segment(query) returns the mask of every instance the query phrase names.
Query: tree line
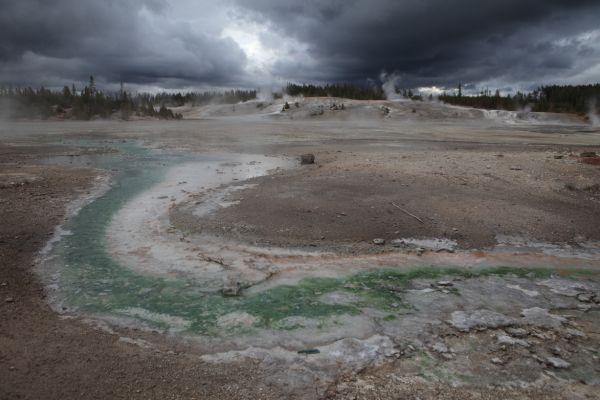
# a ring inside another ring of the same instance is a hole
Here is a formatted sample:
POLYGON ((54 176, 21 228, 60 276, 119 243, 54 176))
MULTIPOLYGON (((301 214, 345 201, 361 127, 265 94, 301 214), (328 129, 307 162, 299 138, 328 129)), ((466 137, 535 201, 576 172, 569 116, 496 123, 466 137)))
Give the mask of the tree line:
POLYGON ((382 100, 386 98, 384 92, 380 87, 372 86, 361 86, 350 84, 328 84, 323 86, 310 84, 298 84, 288 83, 285 89, 286 93, 291 96, 318 97, 336 97, 360 100, 382 100))
POLYGON ((600 107, 600 84, 589 84, 587 85, 554 85, 542 86, 532 92, 526 93, 518 92, 514 95, 502 96, 498 90, 493 93, 486 89, 473 96, 466 96, 462 94, 462 86, 460 85, 454 94, 443 94, 439 96, 440 100, 450 104, 471 107, 487 109, 499 109, 512 111, 526 109, 538 112, 577 113, 588 113, 590 109, 600 107))
MULTIPOLYGON (((186 105, 199 106, 212 103, 221 104, 232 104, 257 99, 257 90, 240 90, 175 93, 129 93, 122 87, 117 93, 105 93, 97 88, 92 75, 87 85, 79 91, 74 85, 65 87, 61 90, 22 88, 0 88, 0 111, 3 116, 16 119, 45 118, 57 117, 67 119, 119 118, 126 120, 133 116, 166 119, 181 119, 182 115, 169 109, 186 105)), ((518 110, 527 109, 539 112, 557 112, 586 113, 590 111, 590 107, 595 107, 597 113, 600 105, 600 84, 578 85, 556 85, 542 86, 532 92, 503 95, 497 90, 493 93, 486 89, 475 95, 463 95, 461 83, 452 94, 442 93, 438 99, 449 104, 486 109, 518 110)), ((288 83, 283 92, 291 96, 320 97, 336 97, 363 100, 384 100, 386 96, 383 90, 376 86, 362 86, 350 84, 331 84, 321 85, 288 83)), ((423 100, 419 94, 414 94, 412 90, 395 88, 396 92, 400 95, 413 100, 423 100)), ((282 96, 281 92, 273 95, 278 99, 282 96)))
POLYGON ((143 117, 152 117, 162 119, 182 119, 182 114, 173 112, 169 107, 179 107, 186 104, 197 105, 212 103, 232 104, 256 98, 256 90, 233 90, 220 92, 160 93, 155 94, 145 93, 132 94, 123 89, 123 84, 117 93, 105 93, 97 88, 92 75, 87 85, 79 91, 75 86, 66 86, 61 90, 50 90, 43 87, 36 89, 30 87, 24 88, 0 88, 0 107, 3 115, 9 118, 20 119, 40 118, 45 119, 55 117, 67 119, 88 120, 96 118, 119 118, 128 121, 132 116, 143 117))

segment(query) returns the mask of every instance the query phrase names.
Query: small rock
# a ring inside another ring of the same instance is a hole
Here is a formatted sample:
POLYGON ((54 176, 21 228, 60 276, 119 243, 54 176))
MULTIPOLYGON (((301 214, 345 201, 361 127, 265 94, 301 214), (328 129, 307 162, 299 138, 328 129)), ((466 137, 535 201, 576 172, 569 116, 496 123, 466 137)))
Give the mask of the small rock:
POLYGON ((384 245, 386 241, 385 240, 385 239, 380 238, 376 238, 372 240, 373 244, 378 245, 384 245))
POLYGON ((588 152, 584 152, 580 153, 580 157, 587 158, 593 158, 597 157, 597 153, 592 151, 588 152))
POLYGON ((510 170, 519 171, 523 170, 522 169, 521 167, 516 166, 512 166, 511 165, 510 170))
POLYGON ((438 286, 441 286, 446 287, 453 286, 453 283, 450 281, 439 281, 435 284, 438 286))
POLYGON ((562 159, 563 157, 563 155, 554 155, 554 159, 562 159))
POLYGON ((517 339, 507 335, 502 334, 498 334, 497 337, 497 343, 503 345, 519 345, 524 347, 528 347, 531 345, 526 341, 521 339, 517 339))
POLYGON ((442 342, 437 342, 432 346, 432 350, 439 353, 448 353, 449 351, 448 347, 442 342))
POLYGON ((496 358, 492 358, 491 361, 494 364, 501 365, 505 364, 505 360, 504 362, 501 358, 495 357, 496 358))
POLYGON ((507 328, 506 330, 509 335, 520 338, 525 337, 528 335, 528 331, 522 328, 507 328))
POLYGON ((1 288, 2 287, 4 287, 8 286, 7 282, 4 282, 0 283, 1 288))
POLYGON ((300 160, 302 165, 307 165, 314 164, 315 162, 315 158, 314 154, 310 154, 310 153, 308 154, 304 154, 300 156, 300 160))
POLYGON ((565 369, 570 367, 571 365, 570 363, 560 358, 556 357, 547 357, 546 359, 546 363, 551 366, 558 369, 565 369))
POLYGON ((419 256, 421 256, 425 251, 425 249, 421 247, 419 247, 415 249, 416 254, 419 256))
POLYGON ((10 297, 7 297, 5 300, 6 303, 14 303, 15 299, 14 301, 14 298, 10 297))

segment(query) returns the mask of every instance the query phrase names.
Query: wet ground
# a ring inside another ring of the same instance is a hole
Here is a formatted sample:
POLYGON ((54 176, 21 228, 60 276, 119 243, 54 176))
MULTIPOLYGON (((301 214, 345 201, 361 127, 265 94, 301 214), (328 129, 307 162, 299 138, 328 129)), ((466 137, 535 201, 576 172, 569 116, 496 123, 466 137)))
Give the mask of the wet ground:
MULTIPOLYGON (((22 328, 35 332, 50 324, 63 333, 43 340, 65 349, 64 361, 83 357, 71 346, 77 343, 96 357, 94 368, 112 367, 127 382, 142 379, 140 370, 123 358, 107 359, 125 346, 128 354, 147 359, 154 372, 143 378, 143 382, 158 381, 159 365, 172 365, 168 378, 187 382, 185 390, 156 383, 136 390, 148 397, 207 397, 312 398, 329 397, 392 398, 399 392, 410 398, 484 398, 501 389, 507 398, 594 398, 598 388, 599 356, 600 251, 598 167, 579 158, 581 151, 597 151, 598 133, 574 120, 547 123, 548 116, 493 116, 454 115, 455 108, 418 106, 416 113, 390 103, 391 113, 383 112, 379 104, 351 104, 348 115, 302 113, 304 103, 294 115, 235 115, 248 110, 205 110, 203 116, 219 115, 217 119, 175 122, 103 123, 21 123, 2 127, 2 200, 4 209, 22 215, 30 240, 14 241, 17 219, 4 227, 3 245, 8 265, 3 312, 11 322, 2 329, 7 350, 0 354, 12 375, 1 389, 9 398, 35 393, 40 386, 27 387, 23 382, 42 373, 55 378, 52 397, 84 391, 61 366, 49 373, 53 361, 19 363, 20 348, 44 346, 36 336, 17 337, 22 328), (47 299, 19 277, 33 266, 47 299), (40 204, 54 204, 41 231, 32 220, 40 204), (305 151, 316 154, 317 165, 301 167, 296 158, 305 151), (80 183, 55 182, 61 176, 82 176, 80 183), (58 218, 65 213, 70 217, 60 227, 58 218), (42 311, 45 300, 56 313, 42 311), (56 194, 45 193, 40 187, 53 187, 56 194)), ((107 395, 101 383, 88 386, 93 393, 107 395)))

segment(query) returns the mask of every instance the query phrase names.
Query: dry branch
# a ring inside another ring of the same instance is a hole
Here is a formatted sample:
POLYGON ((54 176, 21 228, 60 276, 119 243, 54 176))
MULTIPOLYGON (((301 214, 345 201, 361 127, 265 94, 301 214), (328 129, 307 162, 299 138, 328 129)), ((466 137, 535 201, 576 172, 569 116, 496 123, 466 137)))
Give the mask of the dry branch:
POLYGON ((404 209, 393 202, 391 202, 392 205, 399 209, 406 214, 414 218, 420 222, 420 223, 424 224, 424 221, 417 216, 404 209))

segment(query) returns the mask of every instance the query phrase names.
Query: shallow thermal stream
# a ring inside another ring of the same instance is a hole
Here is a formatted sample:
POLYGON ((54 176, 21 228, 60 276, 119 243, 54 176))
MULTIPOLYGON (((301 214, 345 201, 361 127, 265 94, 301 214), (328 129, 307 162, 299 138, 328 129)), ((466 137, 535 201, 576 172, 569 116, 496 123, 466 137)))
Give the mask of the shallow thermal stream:
MULTIPOLYGON (((227 275, 223 266, 199 256, 191 259, 187 240, 182 240, 182 232, 168 234, 170 205, 183 201, 194 191, 213 190, 221 185, 262 175, 275 168, 290 165, 290 161, 262 156, 221 154, 195 156, 171 154, 146 150, 131 142, 114 142, 120 153, 94 157, 91 161, 95 167, 113 170, 113 181, 110 187, 82 208, 57 233, 53 248, 44 250, 40 271, 47 281, 55 306, 62 311, 74 311, 127 319, 129 323, 136 321, 154 329, 197 334, 222 334, 222 328, 248 329, 253 327, 246 320, 259 321, 258 317, 247 316, 251 310, 267 312, 264 303, 287 300, 275 294, 271 300, 258 296, 227 298, 219 292, 227 275), (235 318, 236 312, 243 315, 241 327, 235 318)), ((256 269, 257 281, 267 276, 256 269)), ((222 249, 211 247, 213 251, 222 253, 222 249)), ((252 276, 253 270, 245 273, 246 277, 252 276)), ((89 164, 90 158, 78 162, 89 164)), ((205 201, 201 207, 211 209, 205 201)))

